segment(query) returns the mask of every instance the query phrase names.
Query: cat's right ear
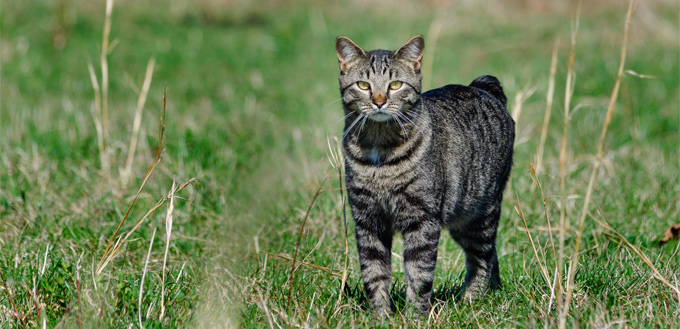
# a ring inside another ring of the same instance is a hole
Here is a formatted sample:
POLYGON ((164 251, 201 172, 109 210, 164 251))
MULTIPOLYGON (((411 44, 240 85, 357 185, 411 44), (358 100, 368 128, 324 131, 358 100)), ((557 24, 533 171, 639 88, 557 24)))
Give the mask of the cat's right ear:
POLYGON ((352 41, 348 38, 343 36, 339 36, 336 40, 336 50, 340 68, 341 72, 345 72, 347 68, 349 63, 358 58, 363 57, 367 54, 363 50, 352 41))
POLYGON ((412 63, 413 67, 416 71, 420 70, 424 47, 424 39, 422 35, 418 35, 413 37, 400 48, 394 52, 394 56, 408 61, 412 63))

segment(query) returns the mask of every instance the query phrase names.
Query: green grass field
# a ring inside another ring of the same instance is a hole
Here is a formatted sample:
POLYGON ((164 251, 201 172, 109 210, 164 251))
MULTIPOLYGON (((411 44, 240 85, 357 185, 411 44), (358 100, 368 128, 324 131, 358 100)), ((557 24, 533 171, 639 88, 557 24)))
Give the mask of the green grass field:
POLYGON ((186 327, 490 327, 558 327, 562 313, 567 327, 680 328, 680 244, 677 239, 659 247, 659 239, 671 225, 680 223, 680 53, 677 0, 642 1, 630 22, 624 72, 581 232, 578 225, 618 69, 627 8, 627 1, 583 2, 577 31, 573 72, 569 71, 570 38, 576 26, 576 4, 524 0, 502 1, 415 2, 355 1, 321 4, 311 1, 117 1, 113 6, 108 54, 107 120, 102 119, 87 63, 91 63, 100 91, 103 87, 101 58, 106 1, 38 0, 0 2, 0 328, 186 327), (342 133, 334 37, 345 34, 366 49, 395 49, 415 34, 425 35, 424 86, 435 87, 450 83, 468 84, 478 75, 493 74, 501 80, 509 100, 508 109, 518 120, 513 173, 506 194, 498 241, 503 288, 472 304, 456 300, 465 272, 462 250, 446 235, 440 244, 432 313, 421 319, 406 318, 400 238, 393 249, 393 298, 396 314, 389 319, 374 318, 364 297, 349 210, 343 210, 343 191, 330 155, 338 151, 332 138, 342 133), (98 275, 97 267, 156 156, 164 89, 167 84, 162 159, 152 172, 117 236, 127 233, 176 184, 199 179, 176 194, 143 220, 98 275), (554 97, 537 186, 528 166, 536 166, 549 86, 552 52, 558 42, 554 97), (138 129, 134 128, 135 114, 149 60, 156 61, 138 129), (560 161, 565 109, 569 119, 563 172, 560 161), (568 285, 567 269, 577 253, 573 286, 568 285), (573 98, 565 96, 567 75, 573 74, 573 98), (127 174, 131 140, 138 133, 138 138, 127 174), (561 286, 572 295, 564 312, 561 286), (291 258, 297 259, 291 281, 291 258), (168 213, 172 214, 172 228, 168 231, 168 213), (559 226, 562 210, 567 224, 559 226))

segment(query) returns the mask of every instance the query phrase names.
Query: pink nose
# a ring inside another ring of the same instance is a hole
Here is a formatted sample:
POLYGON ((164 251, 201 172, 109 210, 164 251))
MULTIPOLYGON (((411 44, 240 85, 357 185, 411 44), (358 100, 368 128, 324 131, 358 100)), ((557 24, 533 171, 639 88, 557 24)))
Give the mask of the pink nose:
POLYGON ((386 103, 384 101, 377 101, 373 102, 379 109, 386 103))

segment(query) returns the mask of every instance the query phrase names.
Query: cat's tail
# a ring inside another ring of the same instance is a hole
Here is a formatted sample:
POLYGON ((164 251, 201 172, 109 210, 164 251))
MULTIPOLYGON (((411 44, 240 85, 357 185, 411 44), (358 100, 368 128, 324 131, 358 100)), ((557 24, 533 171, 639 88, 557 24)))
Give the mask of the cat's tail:
POLYGON ((477 78, 470 84, 470 87, 478 88, 488 93, 493 96, 497 99, 502 103, 504 107, 507 105, 507 100, 500 82, 496 77, 488 75, 484 75, 477 78))

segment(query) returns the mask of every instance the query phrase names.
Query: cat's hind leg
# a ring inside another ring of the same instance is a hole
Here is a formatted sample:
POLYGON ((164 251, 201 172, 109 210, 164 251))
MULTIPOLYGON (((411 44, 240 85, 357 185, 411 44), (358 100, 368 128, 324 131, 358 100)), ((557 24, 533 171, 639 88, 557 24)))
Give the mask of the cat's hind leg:
POLYGON ((464 251, 466 256, 466 274, 463 286, 463 298, 466 300, 475 300, 482 296, 487 288, 491 290, 501 288, 501 283, 495 242, 498 222, 500 217, 500 204, 491 208, 478 220, 471 223, 462 228, 450 230, 451 235, 464 251))

